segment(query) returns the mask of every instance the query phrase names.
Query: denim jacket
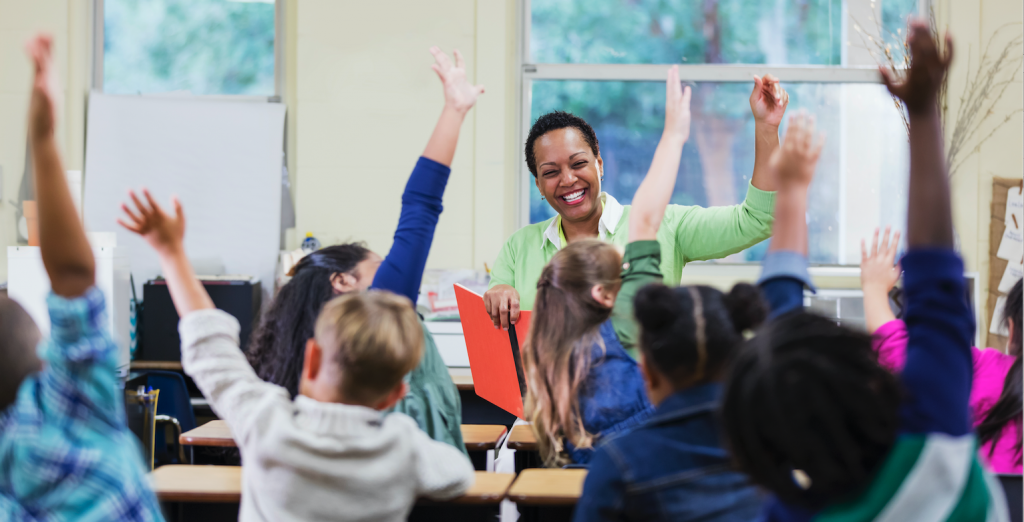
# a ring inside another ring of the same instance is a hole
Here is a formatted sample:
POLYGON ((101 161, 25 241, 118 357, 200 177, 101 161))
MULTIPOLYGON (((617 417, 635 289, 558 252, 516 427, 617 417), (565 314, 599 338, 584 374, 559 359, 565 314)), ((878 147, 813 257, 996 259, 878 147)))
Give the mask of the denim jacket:
POLYGON ((633 430, 605 440, 593 456, 582 494, 575 511, 574 521, 608 520, 659 520, 717 522, 749 521, 757 519, 764 500, 746 476, 730 469, 728 453, 722 447, 715 413, 721 394, 720 383, 708 383, 675 393, 658 406, 651 418, 633 430))
MULTIPOLYGON (((590 371, 579 392, 579 404, 584 426, 587 432, 595 435, 594 446, 611 435, 636 426, 648 418, 654 411, 647 397, 644 382, 637 362, 627 353, 619 339, 612 322, 608 319, 600 327, 600 334, 605 348, 596 343, 593 347, 590 371)), ((589 448, 577 448, 566 442, 566 448, 573 463, 588 464, 595 450, 589 448)))

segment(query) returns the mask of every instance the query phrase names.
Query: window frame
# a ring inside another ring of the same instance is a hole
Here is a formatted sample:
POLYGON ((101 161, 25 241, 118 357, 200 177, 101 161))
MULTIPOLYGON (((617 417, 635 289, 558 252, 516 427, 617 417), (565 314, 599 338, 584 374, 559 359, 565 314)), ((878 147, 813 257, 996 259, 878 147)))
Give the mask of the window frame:
MULTIPOLYGON (((238 101, 266 102, 277 103, 286 98, 286 67, 285 36, 287 5, 287 0, 274 0, 275 17, 274 38, 274 95, 202 94, 192 95, 204 99, 238 101)), ((93 54, 90 84, 92 90, 103 93, 105 24, 104 11, 104 0, 93 0, 93 37, 92 48, 93 54)), ((143 93, 136 96, 164 96, 157 93, 149 94, 143 93)))
MULTIPOLYGON (((520 117, 517 123, 518 144, 525 144, 531 126, 532 96, 532 81, 552 80, 663 82, 671 65, 678 65, 680 80, 698 82, 748 83, 753 75, 771 74, 790 83, 884 84, 876 66, 773 65, 757 64, 559 64, 533 62, 530 49, 531 31, 531 0, 521 0, 517 20, 521 42, 517 47, 518 75, 517 109, 520 117)), ((517 155, 520 167, 517 186, 516 227, 520 228, 530 224, 530 204, 532 177, 526 165, 525 152, 520 145, 517 155)), ((849 21, 849 4, 874 4, 874 0, 844 0, 840 15, 843 21, 840 42, 846 42, 841 51, 843 64, 847 62, 847 53, 850 48, 849 21)), ((844 230, 845 200, 840 197, 840 238, 844 230)), ((918 0, 917 13, 926 12, 929 0, 918 0)), ((844 183, 844 173, 840 172, 840 183, 844 183)), ((842 259, 842 241, 840 241, 840 264, 842 259)))

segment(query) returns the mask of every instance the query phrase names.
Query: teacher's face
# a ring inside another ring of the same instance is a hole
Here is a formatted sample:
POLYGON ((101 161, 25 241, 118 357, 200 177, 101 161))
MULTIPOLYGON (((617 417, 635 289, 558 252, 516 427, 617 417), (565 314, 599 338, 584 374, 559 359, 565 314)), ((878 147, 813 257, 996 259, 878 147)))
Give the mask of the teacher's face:
POLYGON ((533 151, 537 166, 536 186, 541 194, 563 219, 572 222, 585 221, 594 217, 595 213, 599 214, 601 207, 598 200, 600 192, 600 180, 603 170, 603 164, 600 156, 595 157, 594 152, 578 130, 572 127, 550 131, 535 141, 533 151))

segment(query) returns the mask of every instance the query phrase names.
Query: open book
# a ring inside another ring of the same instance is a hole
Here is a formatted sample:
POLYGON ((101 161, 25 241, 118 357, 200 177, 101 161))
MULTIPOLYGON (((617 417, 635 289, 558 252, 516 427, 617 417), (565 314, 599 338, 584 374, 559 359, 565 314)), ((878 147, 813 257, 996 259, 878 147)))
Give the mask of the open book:
POLYGON ((455 292, 468 353, 475 391, 478 396, 520 418, 524 418, 523 397, 526 392, 526 383, 520 352, 528 336, 531 312, 522 310, 517 325, 510 326, 508 332, 495 328, 490 316, 486 312, 482 296, 458 284, 454 284, 455 292))

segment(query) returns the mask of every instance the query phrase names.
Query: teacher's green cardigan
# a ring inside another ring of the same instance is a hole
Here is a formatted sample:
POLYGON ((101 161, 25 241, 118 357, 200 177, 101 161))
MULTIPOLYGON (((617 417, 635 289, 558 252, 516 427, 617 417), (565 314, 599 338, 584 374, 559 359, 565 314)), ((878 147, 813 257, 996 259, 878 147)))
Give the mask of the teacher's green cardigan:
MULTIPOLYGON (((666 285, 678 285, 683 267, 690 261, 718 259, 741 251, 770 237, 773 218, 774 192, 766 192, 749 185, 745 200, 739 205, 705 208, 697 206, 668 205, 658 233, 658 241, 661 246, 661 269, 666 285)), ((491 271, 490 287, 501 284, 513 286, 520 295, 520 309, 532 310, 536 294, 536 284, 544 267, 565 242, 561 227, 560 216, 545 221, 529 225, 517 231, 506 241, 491 271)), ((628 218, 631 206, 622 206, 610 195, 602 193, 603 212, 599 227, 600 238, 624 248, 628 242, 628 218)))

